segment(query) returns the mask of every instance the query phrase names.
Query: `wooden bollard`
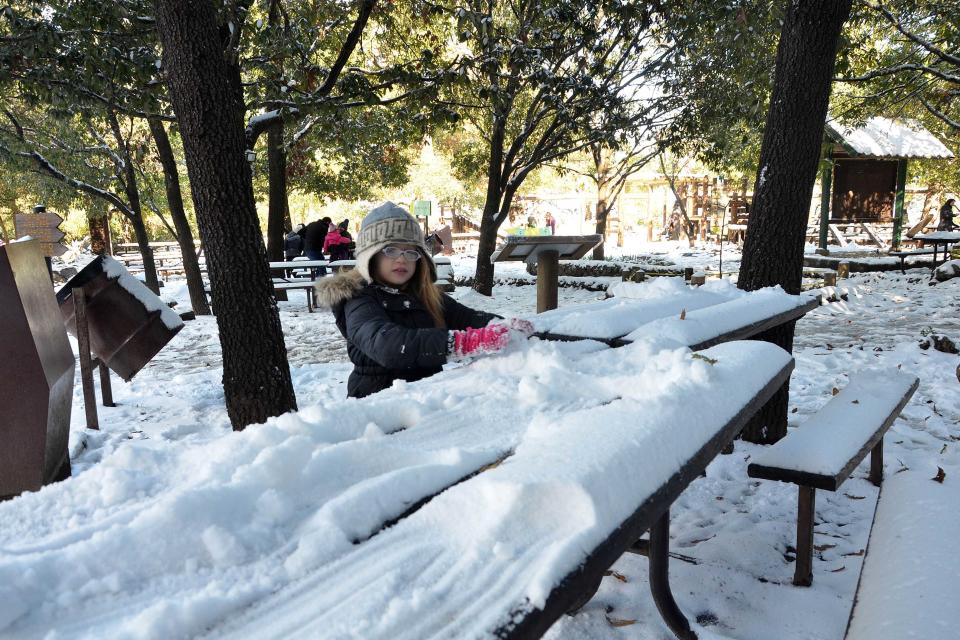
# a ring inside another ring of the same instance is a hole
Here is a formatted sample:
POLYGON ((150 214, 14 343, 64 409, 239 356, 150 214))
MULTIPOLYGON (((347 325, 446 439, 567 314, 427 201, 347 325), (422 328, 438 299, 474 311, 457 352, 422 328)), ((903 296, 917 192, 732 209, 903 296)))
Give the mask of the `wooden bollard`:
POLYGON ((837 279, 845 278, 849 278, 850 270, 850 266, 848 261, 842 261, 838 263, 837 272, 837 279))
POLYGON ((831 271, 824 274, 824 286, 836 286, 837 282, 837 275, 838 275, 836 271, 831 271))
POLYGON ((629 267, 626 271, 622 273, 622 281, 629 282, 641 282, 645 281, 645 271, 640 267, 629 267))
POLYGON ((701 272, 694 272, 691 276, 689 281, 691 285, 696 286, 700 286, 705 284, 706 277, 705 273, 701 272))
POLYGON ((692 267, 686 267, 683 269, 684 279, 685 281, 689 282, 693 276, 694 270, 692 267))

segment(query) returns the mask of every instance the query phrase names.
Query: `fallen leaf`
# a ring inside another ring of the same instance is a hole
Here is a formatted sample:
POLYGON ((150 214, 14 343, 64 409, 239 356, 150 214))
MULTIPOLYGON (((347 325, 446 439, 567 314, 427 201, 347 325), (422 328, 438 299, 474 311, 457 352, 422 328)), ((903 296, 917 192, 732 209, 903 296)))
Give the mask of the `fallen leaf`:
POLYGON ((815 545, 814 548, 816 551, 821 552, 830 549, 834 548, 838 545, 834 544, 822 544, 820 545, 815 545))
POLYGON ((931 479, 939 483, 943 483, 945 478, 945 472, 942 468, 938 466, 938 471, 935 477, 931 479))
POLYGON ((843 566, 837 569, 831 570, 830 571, 830 572, 837 573, 837 572, 841 572, 845 570, 845 566, 843 566))
POLYGON ((697 353, 693 353, 692 358, 706 361, 708 364, 712 365, 716 364, 719 360, 697 353))
POLYGON ((941 449, 939 453, 941 455, 945 452, 947 448, 947 444, 944 444, 941 449))
POLYGON ((796 413, 798 411, 798 407, 794 407, 791 411, 791 413, 796 413))
POLYGON ((852 495, 848 493, 844 493, 844 495, 850 499, 855 500, 860 500, 865 498, 865 496, 858 496, 852 495))
POLYGON ((685 320, 686 314, 686 312, 685 308, 681 310, 680 316, 680 320, 685 320))
POLYGON ((859 400, 856 400, 856 399, 852 401, 852 404, 859 404, 859 400))
POLYGON ((835 387, 833 387, 832 390, 832 395, 835 396, 839 394, 839 389, 835 387))
POLYGON ((631 625, 636 624, 636 620, 632 619, 624 619, 612 618, 609 616, 605 616, 611 626, 616 627, 622 627, 631 625))
POLYGON ((841 555, 846 557, 855 556, 863 556, 865 552, 864 548, 859 550, 860 551, 846 553, 841 555))
POLYGON ((628 581, 626 577, 618 572, 613 570, 609 570, 604 572, 604 576, 610 576, 618 580, 623 583, 627 583, 628 581))

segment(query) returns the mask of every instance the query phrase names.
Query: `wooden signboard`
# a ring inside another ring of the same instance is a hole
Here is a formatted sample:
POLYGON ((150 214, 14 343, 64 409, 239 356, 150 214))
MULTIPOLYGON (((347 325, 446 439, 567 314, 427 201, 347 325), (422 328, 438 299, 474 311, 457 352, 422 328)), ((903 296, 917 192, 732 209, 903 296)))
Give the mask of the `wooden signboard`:
POLYGON ((21 238, 28 236, 39 241, 41 254, 47 257, 59 256, 66 252, 67 248, 60 243, 66 235, 57 227, 64 221, 61 217, 53 212, 44 212, 29 214, 15 214, 15 229, 17 237, 21 238))

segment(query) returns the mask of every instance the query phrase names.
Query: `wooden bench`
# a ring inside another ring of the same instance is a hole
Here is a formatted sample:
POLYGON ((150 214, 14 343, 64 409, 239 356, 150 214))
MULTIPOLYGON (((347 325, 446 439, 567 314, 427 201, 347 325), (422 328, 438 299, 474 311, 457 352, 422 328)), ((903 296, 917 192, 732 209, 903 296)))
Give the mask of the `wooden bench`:
POLYGON ((905 259, 908 257, 926 255, 936 255, 936 249, 916 249, 918 250, 902 251, 891 251, 887 254, 893 257, 899 258, 900 262, 900 269, 903 274, 905 274, 905 259))
POLYGON ((812 584, 813 544, 816 488, 835 492, 867 454, 871 452, 870 479, 877 487, 881 484, 883 469, 883 437, 914 393, 919 383, 918 377, 895 370, 863 372, 852 376, 848 385, 802 425, 793 430, 784 438, 754 458, 748 466, 748 476, 799 484, 797 530, 797 555, 793 584, 804 587, 812 584))

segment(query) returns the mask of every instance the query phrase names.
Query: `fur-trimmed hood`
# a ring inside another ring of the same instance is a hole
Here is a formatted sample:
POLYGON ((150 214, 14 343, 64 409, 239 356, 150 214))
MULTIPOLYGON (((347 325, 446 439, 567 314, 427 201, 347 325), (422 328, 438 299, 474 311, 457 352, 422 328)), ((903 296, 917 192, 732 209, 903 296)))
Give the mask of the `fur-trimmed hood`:
POLYGON ((314 287, 316 306, 320 308, 330 308, 351 298, 368 284, 356 269, 351 270, 339 273, 331 277, 325 277, 318 280, 314 287))

